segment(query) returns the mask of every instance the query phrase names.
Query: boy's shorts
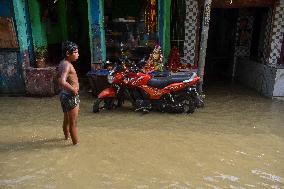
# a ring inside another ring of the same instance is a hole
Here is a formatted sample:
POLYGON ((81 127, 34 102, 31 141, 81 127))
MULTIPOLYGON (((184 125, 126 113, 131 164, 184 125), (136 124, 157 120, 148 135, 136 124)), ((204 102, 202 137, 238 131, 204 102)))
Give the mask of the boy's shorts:
POLYGON ((59 95, 61 103, 62 109, 64 113, 67 112, 68 112, 75 108, 80 102, 79 96, 78 94, 76 95, 75 96, 65 91, 61 91, 60 95, 59 95))

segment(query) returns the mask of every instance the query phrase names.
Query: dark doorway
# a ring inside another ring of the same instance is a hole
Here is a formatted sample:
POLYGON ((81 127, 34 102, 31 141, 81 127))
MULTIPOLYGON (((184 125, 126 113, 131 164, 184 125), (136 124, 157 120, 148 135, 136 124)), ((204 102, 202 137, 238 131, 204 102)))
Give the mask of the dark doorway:
POLYGON ((236 30, 236 26, 238 14, 238 9, 212 9, 211 16, 209 33, 208 40, 207 53, 205 69, 205 82, 214 79, 230 80, 232 76, 233 65, 234 49, 235 36, 236 30))
POLYGON ((145 21, 145 11, 147 6, 149 2, 145 0, 104 0, 104 21, 105 27, 106 49, 106 59, 112 62, 116 62, 120 61, 121 51, 121 44, 124 44, 124 49, 129 59, 133 61, 138 62, 143 58, 147 59, 149 55, 156 43, 156 31, 147 32, 147 25, 145 21))
POLYGON ((266 31, 267 18, 269 13, 269 8, 265 7, 263 8, 257 8, 249 9, 249 10, 251 14, 254 18, 253 25, 252 37, 251 41, 250 54, 250 58, 251 60, 260 62, 264 54, 265 48, 264 42, 266 31))
POLYGON ((79 53, 80 55, 77 63, 75 66, 75 68, 77 72, 80 77, 84 77, 87 72, 90 71, 91 67, 91 62, 89 34, 88 12, 88 6, 87 1, 75 0, 68 0, 67 3, 67 22, 68 40, 72 41, 78 44, 79 48, 79 53))
MULTIPOLYGON (((284 67, 284 40, 282 42, 282 50, 280 55, 279 64, 281 64, 281 67, 284 67)), ((284 39, 284 35, 283 34, 283 39, 284 39)))
POLYGON ((185 0, 172 0, 171 7, 170 21, 171 25, 170 29, 170 33, 171 47, 177 47, 181 56, 184 56, 184 50, 183 52, 184 47, 184 43, 185 35, 184 25, 186 13, 186 5, 185 0))
POLYGON ((41 11, 41 21, 45 26, 46 34, 47 38, 49 62, 52 66, 59 64, 63 57, 61 50, 62 42, 66 41, 66 40, 74 42, 79 45, 79 52, 80 56, 76 64, 74 64, 76 70, 79 76, 84 76, 89 71, 91 66, 90 57, 89 27, 88 20, 88 6, 87 1, 73 0, 63 1, 59 1, 48 0, 44 1, 40 1, 41 11), (47 14, 43 13, 47 12, 47 14))

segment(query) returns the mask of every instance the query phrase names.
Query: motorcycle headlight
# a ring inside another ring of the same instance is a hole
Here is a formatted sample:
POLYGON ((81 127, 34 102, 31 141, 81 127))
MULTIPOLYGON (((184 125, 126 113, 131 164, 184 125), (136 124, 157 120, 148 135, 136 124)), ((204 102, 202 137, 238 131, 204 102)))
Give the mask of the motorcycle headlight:
POLYGON ((114 77, 112 73, 108 74, 107 77, 108 83, 112 84, 114 79, 114 77))

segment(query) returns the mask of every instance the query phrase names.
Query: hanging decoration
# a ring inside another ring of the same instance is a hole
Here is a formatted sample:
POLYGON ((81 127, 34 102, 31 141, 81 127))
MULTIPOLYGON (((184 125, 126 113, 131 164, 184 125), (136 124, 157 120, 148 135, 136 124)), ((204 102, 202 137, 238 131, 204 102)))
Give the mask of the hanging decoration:
POLYGON ((147 2, 145 10, 145 21, 146 29, 148 33, 156 32, 157 22, 157 0, 147 0, 147 2))
POLYGON ((169 70, 173 72, 177 72, 180 69, 182 69, 182 65, 180 61, 180 57, 179 50, 177 49, 178 48, 174 46, 171 50, 169 58, 168 67, 169 70))
POLYGON ((161 51, 161 47, 158 45, 156 45, 154 49, 152 54, 150 54, 149 59, 147 61, 146 65, 144 67, 144 71, 147 73, 154 71, 164 71, 163 60, 163 56, 161 51))

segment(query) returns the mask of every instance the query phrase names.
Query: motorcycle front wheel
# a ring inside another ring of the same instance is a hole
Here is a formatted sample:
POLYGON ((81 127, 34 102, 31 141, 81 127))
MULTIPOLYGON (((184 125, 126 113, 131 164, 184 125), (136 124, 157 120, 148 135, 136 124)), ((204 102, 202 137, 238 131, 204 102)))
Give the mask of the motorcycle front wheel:
POLYGON ((98 113, 101 109, 105 109, 110 110, 116 107, 120 107, 122 104, 122 102, 117 100, 118 99, 112 98, 109 98, 105 99, 97 99, 94 101, 93 108, 93 113, 98 113))
POLYGON ((101 109, 105 109, 109 110, 112 109, 113 105, 114 99, 103 99, 97 98, 94 103, 93 107, 93 111, 94 113, 98 113, 101 109))

